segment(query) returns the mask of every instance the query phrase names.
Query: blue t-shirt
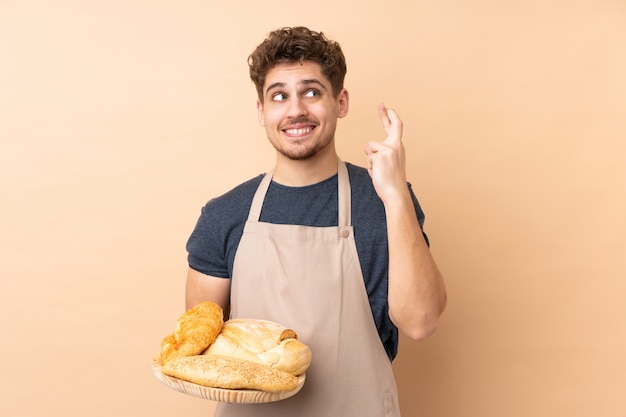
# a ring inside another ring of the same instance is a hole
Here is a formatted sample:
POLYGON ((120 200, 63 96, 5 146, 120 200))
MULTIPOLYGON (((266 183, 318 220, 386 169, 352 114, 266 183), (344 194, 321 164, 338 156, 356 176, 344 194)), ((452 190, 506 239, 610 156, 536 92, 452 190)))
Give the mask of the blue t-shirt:
MULTIPOLYGON (((357 251, 374 320, 381 340, 391 361, 396 357, 398 344, 398 330, 388 316, 387 288, 388 282, 388 251, 386 223, 384 206, 375 191, 367 169, 347 163, 351 189, 351 214, 357 251)), ((234 259, 254 195, 263 177, 260 175, 241 184, 223 195, 211 200, 203 207, 197 223, 187 243, 189 267, 204 274, 217 277, 230 278, 232 274, 234 259)), ((335 175, 325 180, 305 187, 287 187, 272 181, 266 195, 260 217, 261 222, 321 227, 338 226, 338 177, 335 175)), ((424 222, 424 215, 409 183, 409 185, 420 227, 424 222)))

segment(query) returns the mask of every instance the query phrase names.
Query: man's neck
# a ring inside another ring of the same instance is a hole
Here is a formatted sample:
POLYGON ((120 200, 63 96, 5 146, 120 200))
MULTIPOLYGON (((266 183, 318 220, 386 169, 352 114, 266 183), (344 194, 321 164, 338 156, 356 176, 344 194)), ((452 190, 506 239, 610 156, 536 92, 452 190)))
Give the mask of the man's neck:
POLYGON ((292 160, 278 154, 274 173, 273 180, 283 185, 297 187, 311 185, 322 181, 336 174, 338 165, 338 156, 334 151, 325 155, 316 154, 313 158, 302 160, 292 160))

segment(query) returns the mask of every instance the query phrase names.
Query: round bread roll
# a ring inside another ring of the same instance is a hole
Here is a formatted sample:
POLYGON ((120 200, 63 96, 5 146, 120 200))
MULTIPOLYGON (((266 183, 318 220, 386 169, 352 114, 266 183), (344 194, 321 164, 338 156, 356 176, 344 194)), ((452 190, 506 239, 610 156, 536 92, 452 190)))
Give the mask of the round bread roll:
POLYGON ((221 332, 210 346, 202 353, 238 358, 262 364, 288 373, 297 376, 305 372, 309 366, 312 358, 311 351, 309 347, 297 339, 297 334, 292 330, 270 321, 247 319, 231 319, 223 323, 221 332))

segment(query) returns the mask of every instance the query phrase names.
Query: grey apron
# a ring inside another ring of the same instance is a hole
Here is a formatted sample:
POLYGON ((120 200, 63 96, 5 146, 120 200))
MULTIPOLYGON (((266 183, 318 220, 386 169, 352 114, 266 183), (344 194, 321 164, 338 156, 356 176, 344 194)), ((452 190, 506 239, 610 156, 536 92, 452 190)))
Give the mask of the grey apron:
POLYGON ((306 374, 306 381, 301 391, 292 397, 278 402, 262 404, 218 404, 215 415, 221 417, 282 417, 373 417, 400 416, 396 386, 391 364, 381 342, 372 315, 357 253, 351 219, 350 184, 345 163, 338 161, 338 227, 316 227, 263 223, 259 221, 263 201, 272 178, 272 172, 265 175, 255 194, 235 259, 231 288, 231 317, 271 320, 295 330, 299 338, 312 349, 312 362, 306 374))

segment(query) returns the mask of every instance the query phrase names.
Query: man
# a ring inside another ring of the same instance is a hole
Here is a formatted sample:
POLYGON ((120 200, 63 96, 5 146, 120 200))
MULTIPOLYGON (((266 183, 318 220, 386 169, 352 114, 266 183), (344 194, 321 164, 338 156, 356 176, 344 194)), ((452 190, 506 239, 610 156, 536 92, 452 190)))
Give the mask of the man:
POLYGON ((377 109, 387 137, 382 142, 373 141, 366 145, 367 169, 342 162, 335 151, 336 121, 348 114, 349 95, 343 84, 347 66, 339 44, 302 26, 273 31, 249 57, 250 74, 258 93, 258 118, 277 154, 273 171, 250 180, 206 204, 187 244, 190 268, 187 279, 186 304, 188 308, 207 300, 219 303, 232 316, 275 321, 295 330, 302 341, 311 347, 313 357, 303 389, 293 397, 275 403, 255 405, 218 404, 217 416, 269 416, 360 417, 400 416, 391 362, 397 353, 398 329, 414 341, 428 337, 435 329, 446 302, 445 286, 421 229, 424 216, 406 178, 401 121, 395 112, 382 105, 377 109))

